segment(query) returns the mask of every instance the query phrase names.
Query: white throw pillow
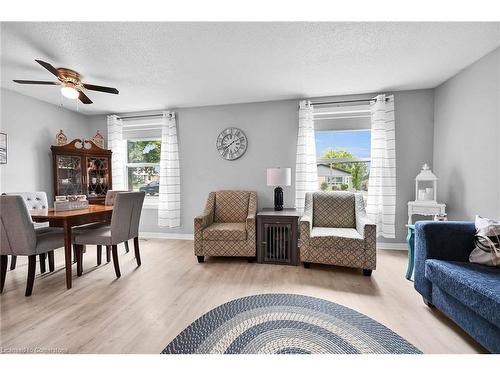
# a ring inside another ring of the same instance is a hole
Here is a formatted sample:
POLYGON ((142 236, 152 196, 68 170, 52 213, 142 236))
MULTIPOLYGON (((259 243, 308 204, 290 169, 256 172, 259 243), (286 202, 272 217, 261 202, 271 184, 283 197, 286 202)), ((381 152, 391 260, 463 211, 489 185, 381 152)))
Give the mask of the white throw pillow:
POLYGON ((472 263, 476 263, 481 264, 500 267, 500 221, 484 218, 477 215, 475 221, 476 233, 474 241, 476 247, 471 253, 468 260, 472 263))

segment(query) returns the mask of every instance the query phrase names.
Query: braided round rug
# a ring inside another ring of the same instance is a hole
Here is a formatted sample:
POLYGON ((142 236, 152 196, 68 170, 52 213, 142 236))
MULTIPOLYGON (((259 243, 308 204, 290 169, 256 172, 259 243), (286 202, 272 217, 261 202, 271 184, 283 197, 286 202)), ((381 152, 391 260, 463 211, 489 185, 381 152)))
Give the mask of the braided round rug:
POLYGON ((388 354, 417 354, 421 352, 407 341, 388 328, 363 314, 341 305, 313 297, 291 294, 261 294, 233 300, 217 307, 200 317, 185 329, 163 350, 161 354, 352 354, 365 353, 388 354))

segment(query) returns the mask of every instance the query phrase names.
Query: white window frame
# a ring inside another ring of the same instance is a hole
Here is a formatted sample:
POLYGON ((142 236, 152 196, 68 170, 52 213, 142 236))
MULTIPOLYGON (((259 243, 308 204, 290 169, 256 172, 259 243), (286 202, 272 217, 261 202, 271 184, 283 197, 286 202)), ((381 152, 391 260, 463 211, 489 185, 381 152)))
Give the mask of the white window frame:
MULTIPOLYGON (((157 141, 161 142, 161 137, 158 138, 154 137, 145 137, 141 138, 127 138, 124 143, 126 159, 127 160, 124 166, 125 180, 124 178, 125 184, 125 189, 130 191, 128 177, 128 172, 129 168, 146 167, 156 167, 156 166, 160 167, 160 162, 156 163, 128 163, 128 142, 130 141, 134 142, 141 141, 157 141)), ((159 199, 155 199, 157 200, 154 202, 145 201, 143 208, 146 209, 158 209, 159 199)))

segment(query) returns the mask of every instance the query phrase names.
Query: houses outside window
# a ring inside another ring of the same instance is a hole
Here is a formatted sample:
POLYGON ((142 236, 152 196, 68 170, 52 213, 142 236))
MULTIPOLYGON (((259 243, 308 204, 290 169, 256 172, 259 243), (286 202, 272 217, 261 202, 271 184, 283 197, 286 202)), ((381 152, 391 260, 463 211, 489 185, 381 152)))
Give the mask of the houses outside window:
POLYGON ((315 133, 319 189, 324 191, 341 190, 360 192, 366 196, 369 178, 371 137, 369 110, 367 106, 352 106, 348 107, 322 108, 315 109, 315 133))
POLYGON ((159 190, 160 159, 161 143, 161 139, 127 139, 127 162, 126 166, 127 180, 127 189, 133 191, 143 191, 146 193, 145 204, 154 204, 158 202, 159 190))

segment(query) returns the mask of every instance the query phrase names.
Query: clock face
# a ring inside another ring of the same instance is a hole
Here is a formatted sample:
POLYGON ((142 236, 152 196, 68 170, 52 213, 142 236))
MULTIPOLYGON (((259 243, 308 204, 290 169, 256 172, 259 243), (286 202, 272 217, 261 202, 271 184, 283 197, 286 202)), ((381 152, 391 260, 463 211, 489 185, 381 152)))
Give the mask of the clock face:
POLYGON ((231 127, 222 131, 219 135, 216 143, 217 149, 222 157, 227 160, 235 160, 242 156, 245 152, 248 144, 247 139, 245 135, 240 129, 231 127))

